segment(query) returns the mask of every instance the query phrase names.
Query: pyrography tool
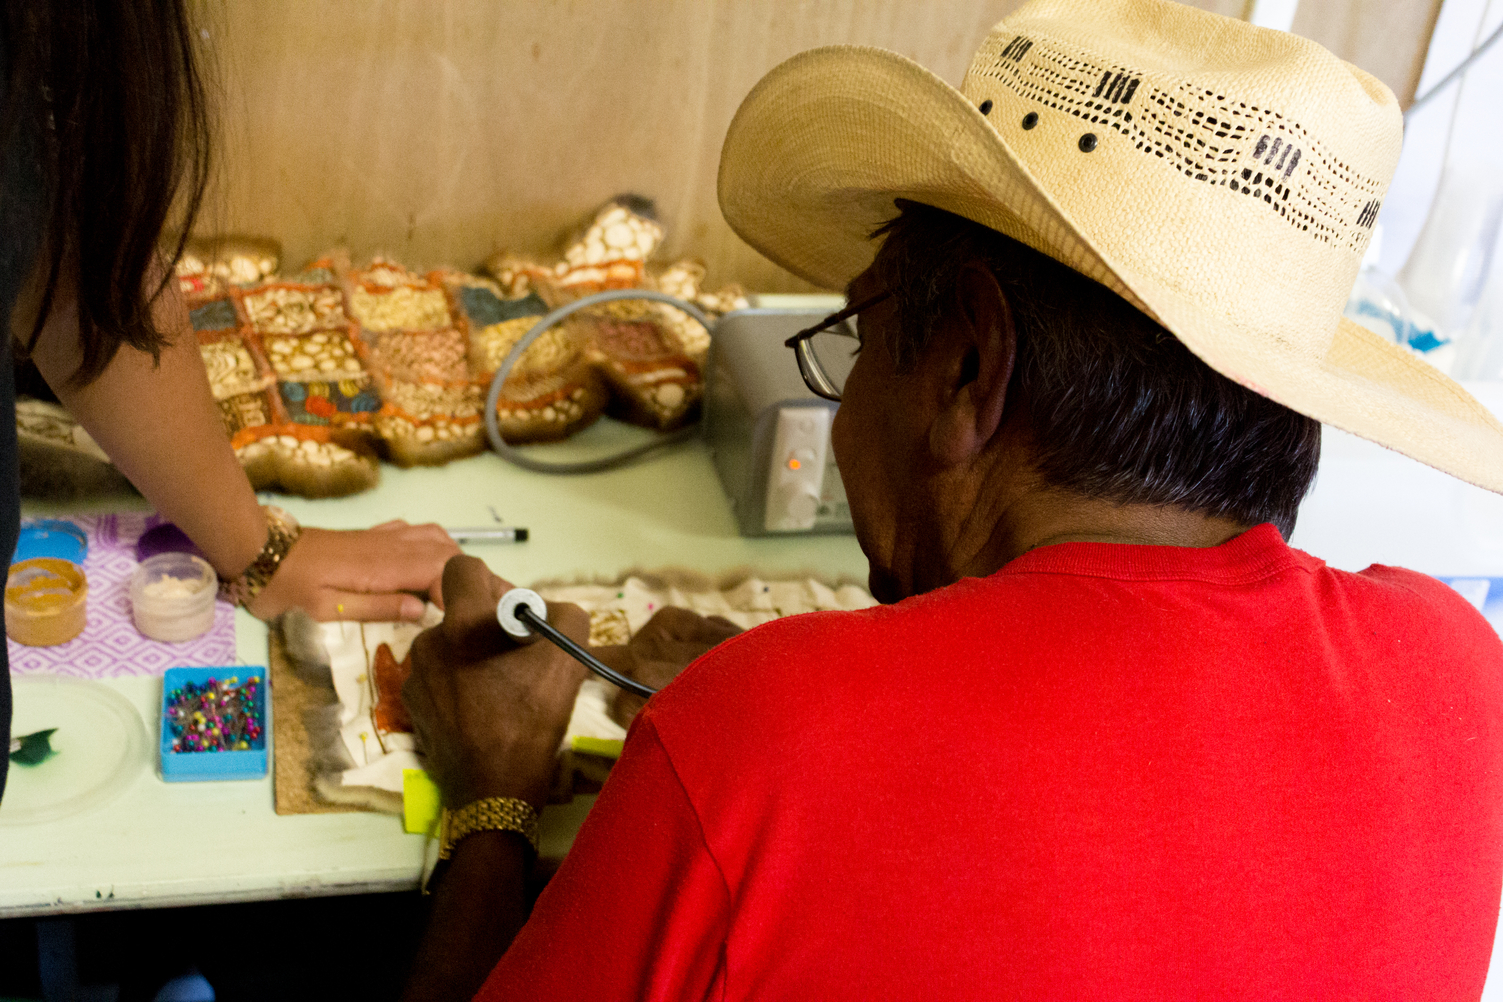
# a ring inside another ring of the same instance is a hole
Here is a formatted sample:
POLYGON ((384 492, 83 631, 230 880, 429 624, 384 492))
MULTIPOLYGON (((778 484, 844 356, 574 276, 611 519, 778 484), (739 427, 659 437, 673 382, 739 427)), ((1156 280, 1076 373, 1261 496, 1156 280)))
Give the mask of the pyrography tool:
POLYGON ((656 690, 618 673, 593 656, 583 647, 547 623, 547 603, 537 592, 523 588, 513 588, 502 596, 497 605, 497 619, 504 632, 517 644, 529 644, 541 636, 557 646, 602 678, 628 691, 649 698, 656 690))

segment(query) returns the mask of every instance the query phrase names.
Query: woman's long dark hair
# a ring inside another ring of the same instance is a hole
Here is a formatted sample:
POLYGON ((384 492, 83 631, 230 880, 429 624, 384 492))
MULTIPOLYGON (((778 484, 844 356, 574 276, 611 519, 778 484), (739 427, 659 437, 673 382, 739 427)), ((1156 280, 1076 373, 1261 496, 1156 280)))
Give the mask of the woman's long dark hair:
POLYGON ((123 344, 156 355, 167 342, 152 320, 152 304, 172 275, 157 271, 164 226, 181 234, 165 256, 175 262, 204 197, 210 170, 210 116, 185 0, 4 0, 3 30, 9 61, 2 141, 15 142, 24 130, 38 130, 39 169, 46 201, 38 267, 45 269, 45 285, 34 327, 21 342, 22 351, 32 349, 62 289, 72 289, 77 301, 81 363, 72 380, 82 385, 98 377, 123 344))

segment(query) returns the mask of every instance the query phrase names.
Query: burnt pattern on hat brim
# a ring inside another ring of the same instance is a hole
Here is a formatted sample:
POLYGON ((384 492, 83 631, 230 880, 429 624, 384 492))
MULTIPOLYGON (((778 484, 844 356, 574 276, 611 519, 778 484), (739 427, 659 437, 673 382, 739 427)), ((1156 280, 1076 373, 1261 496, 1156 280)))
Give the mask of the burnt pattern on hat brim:
POLYGON ((1381 204, 1382 179, 1362 175, 1333 155, 1299 123, 1277 110, 1249 103, 1189 81, 1154 83, 1142 71, 1051 44, 1048 39, 1022 34, 988 38, 970 72, 996 81, 1021 98, 1113 131, 1132 143, 1134 149, 1162 160, 1190 180, 1215 186, 1262 203, 1308 237, 1359 255, 1365 251, 1381 204))

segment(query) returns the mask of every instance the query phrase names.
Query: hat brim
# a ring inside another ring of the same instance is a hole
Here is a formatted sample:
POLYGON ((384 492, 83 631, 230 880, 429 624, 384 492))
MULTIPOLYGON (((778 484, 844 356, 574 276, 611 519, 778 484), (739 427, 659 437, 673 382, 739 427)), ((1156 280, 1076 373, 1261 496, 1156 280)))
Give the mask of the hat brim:
POLYGON ((1503 492, 1503 424, 1461 386, 1410 352, 1342 318, 1325 358, 1317 361, 1259 331, 1244 329, 1179 292, 1109 260, 1040 184, 976 107, 959 91, 912 60, 886 50, 837 45, 801 53, 773 70, 749 94, 731 123, 722 152, 717 189, 725 219, 740 236, 775 263, 823 288, 841 288, 871 264, 877 248, 870 234, 896 214, 895 201, 902 198, 941 208, 999 231, 1101 282, 1159 322, 1212 368, 1251 389, 1308 416, 1390 448, 1487 490, 1503 492))

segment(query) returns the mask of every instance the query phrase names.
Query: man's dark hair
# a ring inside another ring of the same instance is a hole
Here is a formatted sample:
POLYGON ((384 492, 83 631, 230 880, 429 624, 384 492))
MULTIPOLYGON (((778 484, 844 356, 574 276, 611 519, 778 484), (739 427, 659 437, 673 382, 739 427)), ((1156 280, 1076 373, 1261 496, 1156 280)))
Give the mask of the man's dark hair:
POLYGON ((163 256, 176 261, 201 202, 209 175, 209 115, 205 89, 196 66, 193 33, 184 0, 5 0, 0 21, 8 67, 0 129, 10 176, 24 183, 0 194, 8 203, 2 216, 8 223, 34 219, 39 233, 4 233, 9 255, 31 241, 45 282, 34 329, 16 334, 24 350, 33 348, 64 284, 73 288, 77 300, 81 364, 72 378, 81 385, 99 376, 123 344, 156 355, 166 342, 152 318, 152 304, 172 273, 156 274, 161 236, 170 218, 181 235, 163 256))
POLYGON ((947 312, 961 268, 978 259, 993 271, 1008 300, 1017 331, 1017 357, 1007 405, 1028 407, 1039 473, 1050 486, 1118 503, 1175 506, 1252 524, 1272 521, 1287 539, 1293 531, 1298 507, 1314 479, 1320 452, 1320 423, 1234 383, 1200 360, 1173 335, 1105 286, 994 230, 934 207, 900 200, 900 214, 873 235, 885 238, 874 266, 875 277, 896 296, 901 330, 890 349, 900 370, 923 352, 940 318, 947 312))

